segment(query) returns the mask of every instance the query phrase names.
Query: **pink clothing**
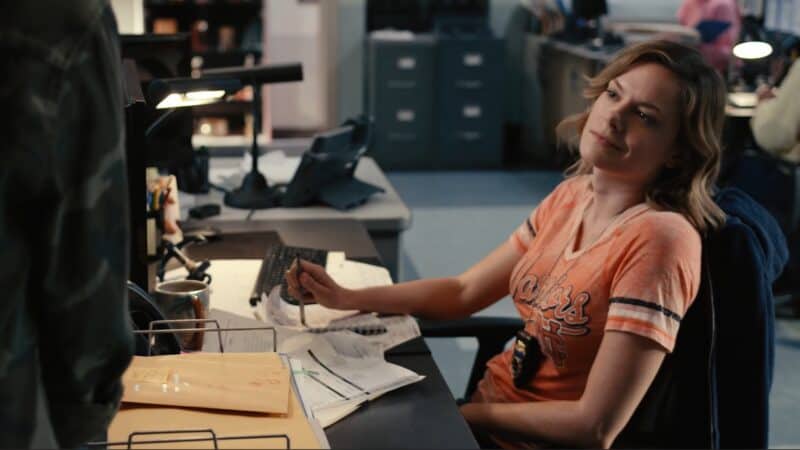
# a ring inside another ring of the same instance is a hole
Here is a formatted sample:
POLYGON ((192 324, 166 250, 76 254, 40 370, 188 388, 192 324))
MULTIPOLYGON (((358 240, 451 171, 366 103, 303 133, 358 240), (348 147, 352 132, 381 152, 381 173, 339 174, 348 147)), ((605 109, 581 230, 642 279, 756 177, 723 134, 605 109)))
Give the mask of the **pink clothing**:
POLYGON ((717 37, 714 41, 700 44, 699 50, 704 56, 707 62, 723 74, 727 72, 729 60, 733 46, 737 43, 741 26, 740 12, 736 0, 685 0, 681 5, 677 13, 678 20, 683 26, 696 27, 702 20, 716 20, 730 22, 731 26, 717 37))

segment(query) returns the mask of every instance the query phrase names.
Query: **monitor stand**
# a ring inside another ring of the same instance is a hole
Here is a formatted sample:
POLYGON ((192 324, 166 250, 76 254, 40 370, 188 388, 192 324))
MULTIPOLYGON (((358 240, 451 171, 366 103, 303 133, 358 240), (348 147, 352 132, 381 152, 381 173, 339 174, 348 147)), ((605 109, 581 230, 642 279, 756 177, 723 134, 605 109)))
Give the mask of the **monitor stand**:
POLYGON ((241 186, 225 194, 224 199, 225 205, 236 208, 247 209, 264 209, 277 206, 274 198, 275 194, 272 188, 268 186, 266 179, 259 171, 255 170, 247 174, 244 178, 241 186))

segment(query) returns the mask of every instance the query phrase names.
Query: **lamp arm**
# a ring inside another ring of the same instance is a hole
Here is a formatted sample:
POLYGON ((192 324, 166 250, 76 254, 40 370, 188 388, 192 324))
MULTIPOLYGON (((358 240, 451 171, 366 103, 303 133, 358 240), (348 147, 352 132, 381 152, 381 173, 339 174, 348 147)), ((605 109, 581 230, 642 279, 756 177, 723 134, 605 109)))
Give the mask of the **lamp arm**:
POLYGON ((177 108, 171 108, 158 117, 153 123, 149 125, 144 134, 145 138, 149 138, 153 133, 155 131, 166 121, 173 115, 177 108))

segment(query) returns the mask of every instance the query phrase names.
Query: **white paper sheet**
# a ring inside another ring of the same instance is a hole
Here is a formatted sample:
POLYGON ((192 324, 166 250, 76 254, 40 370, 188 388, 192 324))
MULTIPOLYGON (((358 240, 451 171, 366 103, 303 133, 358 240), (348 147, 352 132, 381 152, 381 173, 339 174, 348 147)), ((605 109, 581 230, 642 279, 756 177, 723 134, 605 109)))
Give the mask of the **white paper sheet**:
MULTIPOLYGON (((387 392, 424 379, 414 372, 396 365, 386 362, 383 356, 383 344, 372 337, 366 337, 347 331, 316 334, 240 316, 212 308, 208 317, 218 320, 222 328, 252 328, 267 325, 274 326, 278 340, 278 352, 290 355, 293 362, 294 378, 306 407, 313 411, 314 415, 323 427, 327 427, 356 410, 363 402, 374 399, 387 392)), ((272 333, 257 331, 231 331, 222 333, 226 352, 257 351, 272 351, 272 333)), ((209 334, 204 341, 204 351, 218 352, 218 345, 215 334, 209 334)), ((371 317, 382 322, 385 318, 371 317)))
POLYGON ((385 327, 386 333, 361 335, 362 338, 378 347, 382 353, 403 343, 422 335, 417 322, 413 317, 405 315, 389 316, 384 316, 380 317, 372 313, 365 313, 337 320, 330 323, 329 328, 350 328, 354 330, 359 329, 374 329, 378 327, 385 327))
MULTIPOLYGON (((244 331, 229 331, 221 333, 225 352, 253 352, 266 351, 271 352, 275 350, 273 343, 273 333, 269 330, 246 330, 244 331)), ((243 328, 273 327, 278 341, 277 351, 281 352, 280 343, 288 340, 302 331, 290 328, 278 326, 270 323, 212 308, 208 317, 218 321, 221 329, 243 328)), ((219 346, 216 332, 207 332, 202 351, 211 352, 219 352, 219 346)), ((209 328, 214 326, 209 324, 209 328)))
MULTIPOLYGON (((389 391, 425 379, 414 372, 397 365, 386 362, 382 357, 352 357, 339 354, 328 339, 334 334, 340 339, 350 339, 353 346, 372 345, 360 340, 358 336, 346 336, 342 333, 328 333, 324 335, 312 335, 305 342, 295 341, 296 347, 288 350, 289 356, 302 361, 303 373, 295 378, 305 379, 304 383, 307 388, 303 398, 311 403, 312 410, 316 411, 356 404, 372 399, 389 391)), ((361 351, 366 354, 372 353, 368 350, 361 351)))
POLYGON ((332 261, 329 257, 326 270, 333 280, 343 287, 350 289, 356 289, 380 286, 391 285, 392 281, 390 273, 386 268, 355 261, 342 259, 332 261))
MULTIPOLYGON (((280 285, 273 288, 269 295, 262 294, 262 302, 264 314, 264 318, 280 325, 304 328, 301 323, 300 316, 300 307, 287 302, 282 299, 280 295, 280 285)), ((339 310, 327 308, 318 304, 312 304, 310 305, 305 305, 305 311, 306 325, 309 327, 328 327, 333 321, 358 314, 358 310, 339 310)))
MULTIPOLYGON (((256 308, 250 306, 249 301, 261 264, 261 260, 251 259, 213 259, 207 272, 212 276, 210 302, 211 308, 223 310, 245 317, 255 317, 256 308)), ((164 280, 184 279, 188 274, 185 268, 181 267, 166 272, 164 280)))

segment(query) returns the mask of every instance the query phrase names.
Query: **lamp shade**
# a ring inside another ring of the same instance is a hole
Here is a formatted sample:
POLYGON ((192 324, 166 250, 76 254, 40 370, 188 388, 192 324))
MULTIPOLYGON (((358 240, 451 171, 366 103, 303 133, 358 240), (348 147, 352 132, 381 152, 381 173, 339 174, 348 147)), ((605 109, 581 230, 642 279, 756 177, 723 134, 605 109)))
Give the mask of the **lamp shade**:
POLYGON ((773 50, 772 46, 768 43, 763 41, 749 41, 745 42, 742 42, 733 47, 732 52, 738 58, 748 60, 764 58, 772 54, 773 50))
POLYGON ((755 60, 765 58, 773 53, 772 45, 767 40, 763 27, 758 19, 753 16, 746 16, 742 18, 741 29, 739 36, 738 44, 733 47, 732 52, 735 57, 744 60, 755 60))
POLYGON ((155 105, 155 109, 167 109, 203 105, 222 101, 226 96, 235 92, 243 87, 239 80, 231 78, 217 78, 213 79, 195 78, 171 78, 169 79, 155 79, 148 85, 148 103, 155 105))

